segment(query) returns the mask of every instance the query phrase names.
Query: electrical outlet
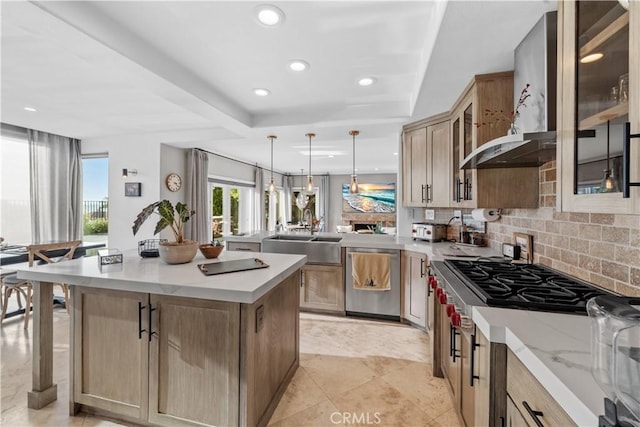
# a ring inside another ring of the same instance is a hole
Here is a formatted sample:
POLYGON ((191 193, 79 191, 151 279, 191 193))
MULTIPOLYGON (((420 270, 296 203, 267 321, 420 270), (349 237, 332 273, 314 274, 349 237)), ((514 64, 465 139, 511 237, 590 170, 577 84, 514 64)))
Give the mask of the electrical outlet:
POLYGON ((462 222, 462 211, 460 210, 455 210, 453 211, 453 215, 456 219, 455 218, 454 222, 462 222))
POLYGON ((425 219, 428 220, 435 220, 435 210, 431 209, 425 209, 425 219))
POLYGON ((263 326, 264 316, 264 306, 262 305, 256 309, 255 315, 255 332, 257 333, 261 330, 263 326))

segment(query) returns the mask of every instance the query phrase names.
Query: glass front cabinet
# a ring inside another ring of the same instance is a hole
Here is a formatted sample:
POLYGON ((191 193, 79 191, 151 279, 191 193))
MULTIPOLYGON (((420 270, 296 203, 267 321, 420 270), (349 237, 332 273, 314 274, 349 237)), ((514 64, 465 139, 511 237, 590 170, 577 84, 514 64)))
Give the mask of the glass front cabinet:
MULTIPOLYGON (((619 213, 640 213, 640 187, 630 187, 630 198, 623 197, 625 165, 623 154, 626 124, 630 123, 631 134, 640 133, 640 2, 611 1, 574 1, 558 2, 559 113, 558 118, 558 166, 561 179, 561 210, 566 211, 619 213)), ((631 182, 640 181, 640 138, 630 140, 628 176, 631 182)))

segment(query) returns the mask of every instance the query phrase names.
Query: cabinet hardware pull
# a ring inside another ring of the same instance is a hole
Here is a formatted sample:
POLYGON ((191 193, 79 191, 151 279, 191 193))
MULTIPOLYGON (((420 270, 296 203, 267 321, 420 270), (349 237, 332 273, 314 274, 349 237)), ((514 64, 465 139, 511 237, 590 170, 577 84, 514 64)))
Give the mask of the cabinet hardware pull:
POLYGON ((460 178, 456 178, 455 198, 455 200, 458 204, 461 200, 461 196, 460 185, 462 185, 460 178))
POLYGON ((427 198, 427 203, 431 203, 433 201, 432 197, 432 193, 433 187, 431 184, 427 184, 426 188, 427 198))
POLYGON ((148 316, 149 330, 148 334, 150 343, 152 340, 152 336, 155 335, 157 336, 158 334, 152 330, 152 313, 157 310, 157 308, 153 308, 152 304, 150 302, 149 305, 148 310, 149 308, 148 316))
POLYGON ((540 421, 538 417, 542 417, 543 415, 542 411, 533 410, 530 406, 526 401, 521 402, 535 423, 537 427, 544 427, 544 424, 540 421))
POLYGON ((240 251, 252 251, 252 249, 248 248, 236 248, 233 250, 240 251))
POLYGON ((478 375, 474 375, 475 353, 475 348, 479 347, 480 346, 476 341, 476 336, 475 334, 471 334, 470 353, 470 386, 473 387, 474 385, 474 379, 479 381, 480 377, 478 375))
POLYGON ((426 203, 427 201, 427 197, 425 197, 425 189, 427 189, 427 194, 428 192, 428 186, 424 185, 421 185, 421 201, 422 203, 426 203))
POLYGON ((142 340, 142 333, 147 331, 146 330, 142 328, 142 310, 146 308, 146 306, 143 306, 141 302, 138 302, 138 338, 142 340))
POLYGON ((471 200, 471 183, 470 179, 465 179, 464 184, 464 200, 471 200))
POLYGON ((624 127, 623 136, 623 147, 622 184, 623 198, 630 198, 630 186, 640 186, 640 182, 630 182, 630 146, 632 138, 640 138, 640 133, 635 134, 631 134, 630 122, 626 122, 624 127))
POLYGON ((420 276, 421 278, 425 276, 424 270, 423 268, 424 264, 424 260, 422 257, 420 260, 420 276))
POLYGON ((505 419, 502 415, 500 418, 500 427, 505 427, 505 419))
POLYGON ((453 325, 450 325, 451 335, 451 355, 453 363, 455 363, 457 358, 459 358, 459 351, 456 347, 456 336, 459 336, 460 334, 457 330, 453 325))
POLYGON ((301 288, 304 288, 304 273, 302 270, 300 274, 301 275, 300 284, 301 288))

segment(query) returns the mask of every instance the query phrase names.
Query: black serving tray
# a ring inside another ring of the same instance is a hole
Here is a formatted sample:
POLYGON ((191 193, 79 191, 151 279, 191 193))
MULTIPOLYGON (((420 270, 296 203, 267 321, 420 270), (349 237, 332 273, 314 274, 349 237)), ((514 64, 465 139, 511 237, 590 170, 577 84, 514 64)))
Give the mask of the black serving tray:
POLYGON ((244 259, 228 261, 221 261, 210 263, 197 265, 198 269, 205 275, 208 276, 243 271, 265 268, 270 266, 257 258, 250 258, 248 259, 244 259))

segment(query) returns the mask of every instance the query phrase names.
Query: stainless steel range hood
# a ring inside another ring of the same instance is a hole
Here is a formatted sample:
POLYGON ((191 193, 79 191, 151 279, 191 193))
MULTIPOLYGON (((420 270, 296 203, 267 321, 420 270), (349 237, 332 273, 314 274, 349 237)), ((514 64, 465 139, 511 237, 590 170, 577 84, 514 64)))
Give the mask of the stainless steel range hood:
POLYGON ((515 167, 537 167, 556 158, 556 131, 548 131, 509 135, 498 138, 484 144, 469 154, 460 164, 461 169, 510 168, 515 167))
POLYGON ((522 133, 501 137, 488 142, 479 147, 467 156, 460 164, 461 169, 505 168, 520 167, 536 167, 556 158, 556 119, 557 29, 557 11, 544 14, 518 46, 514 54, 514 105, 516 104, 525 85, 530 84, 530 97, 526 103, 526 107, 521 109, 516 125, 521 129, 522 133))

